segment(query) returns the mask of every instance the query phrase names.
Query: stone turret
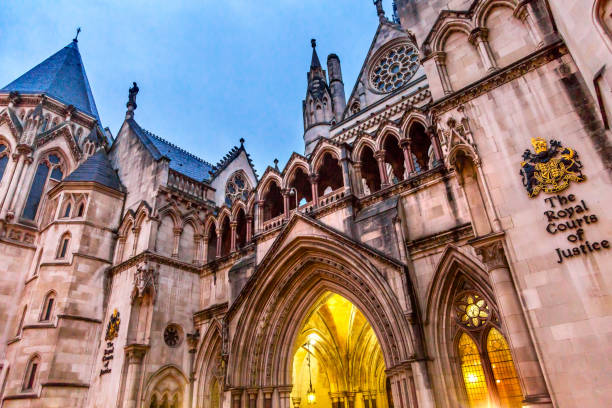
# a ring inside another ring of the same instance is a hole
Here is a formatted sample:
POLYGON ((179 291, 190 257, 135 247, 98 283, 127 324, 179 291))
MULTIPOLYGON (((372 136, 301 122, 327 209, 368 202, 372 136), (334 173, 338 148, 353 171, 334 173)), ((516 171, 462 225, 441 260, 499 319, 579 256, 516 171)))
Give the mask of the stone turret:
POLYGON ((332 97, 333 109, 336 123, 340 121, 346 106, 346 100, 344 86, 342 76, 341 65, 339 57, 335 54, 330 54, 327 59, 329 82, 332 97))
POLYGON ((329 137, 329 130, 331 122, 334 117, 332 105, 332 95, 326 79, 326 72, 322 68, 319 58, 316 51, 316 39, 311 40, 313 51, 310 69, 307 75, 308 84, 306 97, 303 103, 305 155, 307 155, 311 153, 319 139, 323 137, 329 137))

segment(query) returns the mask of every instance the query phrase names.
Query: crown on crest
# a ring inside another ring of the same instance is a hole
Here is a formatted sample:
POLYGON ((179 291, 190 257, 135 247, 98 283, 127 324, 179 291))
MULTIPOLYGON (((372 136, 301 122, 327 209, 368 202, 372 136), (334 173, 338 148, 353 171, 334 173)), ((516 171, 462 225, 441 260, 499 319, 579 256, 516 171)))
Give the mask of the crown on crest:
POLYGON ((533 146, 536 153, 537 154, 547 151, 547 141, 541 138, 531 138, 531 143, 533 146))

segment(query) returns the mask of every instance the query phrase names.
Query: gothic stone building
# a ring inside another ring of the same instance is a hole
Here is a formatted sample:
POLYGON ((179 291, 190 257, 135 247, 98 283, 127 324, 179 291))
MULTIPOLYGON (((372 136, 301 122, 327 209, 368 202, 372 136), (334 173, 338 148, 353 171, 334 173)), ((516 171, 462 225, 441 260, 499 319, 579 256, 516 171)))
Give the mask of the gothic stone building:
POLYGON ((612 110, 612 0, 402 0, 389 20, 377 0, 378 26, 358 77, 346 96, 339 56, 331 54, 323 66, 314 46, 303 106, 305 149, 257 175, 242 141, 214 166, 144 129, 135 119, 137 86, 131 88, 126 117, 115 136, 100 121, 76 40, 0 90, 0 407, 181 408, 600 407, 612 407, 612 224, 606 208, 612 203, 610 125, 612 110))

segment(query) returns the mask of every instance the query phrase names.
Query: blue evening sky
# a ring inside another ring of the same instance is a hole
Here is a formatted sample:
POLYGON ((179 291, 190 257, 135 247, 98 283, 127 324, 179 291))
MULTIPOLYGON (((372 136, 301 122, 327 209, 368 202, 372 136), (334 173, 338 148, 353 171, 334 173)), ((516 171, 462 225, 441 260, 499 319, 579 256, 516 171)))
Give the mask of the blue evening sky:
MULTIPOLYGON (((70 1, 8 0, 3 2, 0 23, 0 87, 4 86, 70 42, 78 25, 82 27, 79 46, 103 125, 116 134, 124 119, 128 90, 132 81, 138 82, 140 90, 135 118, 141 126, 214 164, 242 137, 260 175, 276 156, 283 167, 293 150, 303 154, 303 128, 301 104, 306 92, 306 78, 311 56, 310 38, 317 38, 319 57, 325 66, 327 54, 337 53, 341 60, 346 94, 348 98, 379 22, 372 0, 280 0, 118 1, 70 1)), ((392 15, 392 0, 383 0, 387 17, 392 15)))

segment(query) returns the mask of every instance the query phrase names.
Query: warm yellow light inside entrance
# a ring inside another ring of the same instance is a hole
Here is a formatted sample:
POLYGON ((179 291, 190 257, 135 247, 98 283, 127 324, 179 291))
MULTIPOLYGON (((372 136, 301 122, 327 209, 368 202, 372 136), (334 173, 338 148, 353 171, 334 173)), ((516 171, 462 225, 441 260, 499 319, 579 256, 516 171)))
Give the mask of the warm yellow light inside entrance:
POLYGON ((314 304, 307 314, 295 344, 293 364, 293 388, 291 396, 295 407, 331 407, 334 400, 345 399, 348 392, 355 395, 353 408, 365 408, 363 395, 375 395, 377 408, 385 408, 389 406, 387 398, 385 368, 381 347, 372 328, 363 314, 348 300, 337 294, 326 293, 314 304), (308 355, 310 355, 310 374, 308 366, 308 355))

